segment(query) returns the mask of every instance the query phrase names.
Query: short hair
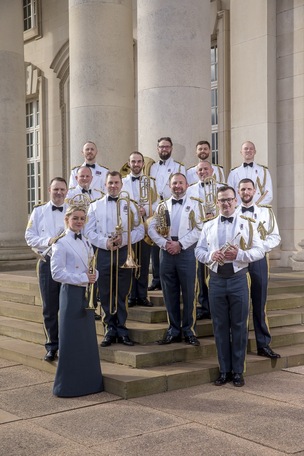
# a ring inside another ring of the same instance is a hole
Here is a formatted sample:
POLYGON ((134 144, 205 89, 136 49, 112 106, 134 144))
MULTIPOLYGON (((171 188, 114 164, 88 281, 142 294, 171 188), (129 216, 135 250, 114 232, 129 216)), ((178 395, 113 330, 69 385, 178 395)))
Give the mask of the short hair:
POLYGON ((254 189, 255 187, 255 185, 252 179, 248 178, 244 178, 240 180, 238 184, 238 188, 240 188, 240 185, 243 183, 252 183, 254 189))
POLYGON ((109 176, 113 176, 111 177, 119 176, 119 177, 122 182, 122 176, 120 172, 118 171, 108 171, 106 175, 106 181, 108 177, 109 176))
POLYGON ((249 143, 253 145, 252 146, 254 147, 255 150, 255 145, 252 141, 248 140, 244 141, 241 145, 241 149, 245 143, 249 143))
POLYGON ((196 168, 202 163, 209 163, 207 164, 211 167, 209 168, 212 168, 212 163, 210 161, 206 160, 200 160, 196 166, 196 168))
POLYGON ((171 145, 172 147, 173 145, 173 143, 171 138, 169 137, 161 137, 161 139, 160 137, 157 141, 158 146, 160 142, 164 140, 165 141, 169 142, 171 145))
POLYGON ((187 184, 187 179, 186 175, 180 172, 175 172, 177 173, 174 173, 171 175, 169 180, 171 184, 171 180, 174 179, 172 178, 178 175, 182 176, 186 179, 185 180, 187 184))
POLYGON ((67 181, 62 177, 56 177, 52 178, 49 184, 50 187, 54 181, 57 181, 62 182, 67 186, 65 187, 69 187, 67 185, 67 181))
POLYGON ((84 169, 89 170, 92 175, 92 171, 90 167, 86 166, 80 166, 77 170, 77 175, 79 171, 79 170, 84 169))
POLYGON ((196 147, 197 149, 197 146, 207 144, 210 150, 211 148, 211 147, 210 143, 206 140, 201 140, 197 142, 196 147))
POLYGON ((97 146, 96 143, 90 140, 89 140, 85 141, 85 143, 83 144, 83 148, 85 144, 89 143, 93 144, 96 148, 97 150, 97 146))
POLYGON ((224 192, 228 190, 231 190, 233 192, 234 196, 235 199, 236 197, 236 192, 234 188, 230 186, 222 186, 217 189, 217 197, 218 195, 218 194, 224 192))
POLYGON ((142 153, 138 151, 134 151, 130 154, 129 158, 130 160, 131 155, 136 154, 141 156, 143 161, 144 161, 144 157, 142 153))

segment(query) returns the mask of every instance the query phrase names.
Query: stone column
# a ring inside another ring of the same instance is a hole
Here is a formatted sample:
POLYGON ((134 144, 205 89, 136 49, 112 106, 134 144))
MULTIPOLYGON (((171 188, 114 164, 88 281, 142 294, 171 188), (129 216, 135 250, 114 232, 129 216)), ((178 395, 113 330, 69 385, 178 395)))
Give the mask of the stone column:
POLYGON ((210 49, 211 43, 210 34, 210 1, 191 0, 191 8, 189 2, 182 0, 137 0, 138 72, 138 138, 139 149, 145 156, 157 157, 156 148, 158 138, 162 136, 170 136, 174 144, 173 154, 176 159, 184 162, 187 167, 196 162, 195 145, 198 140, 205 139, 211 140, 211 104, 210 49))
POLYGON ((134 71, 132 25, 132 0, 69 0, 70 78, 70 134, 71 166, 78 164, 82 161, 81 151, 83 144, 88 140, 94 141, 99 149, 98 162, 113 169, 119 168, 127 159, 134 147, 134 71))
POLYGON ((261 0, 230 0, 231 57, 231 166, 237 166, 242 162, 240 152, 242 143, 247 140, 253 141, 257 149, 256 161, 269 167, 275 186, 276 182, 276 54, 276 0, 267 1, 261 0))
POLYGON ((0 270, 16 268, 20 267, 19 260, 26 260, 29 251, 31 257, 31 252, 25 245, 24 234, 27 222, 26 150, 25 131, 25 75, 23 41, 23 13, 21 0, 3 0, 1 4, 0 27, 0 66, 1 70, 0 85, 0 132, 1 154, 0 183, 0 191, 2 200, 1 207, 0 230, 0 270))

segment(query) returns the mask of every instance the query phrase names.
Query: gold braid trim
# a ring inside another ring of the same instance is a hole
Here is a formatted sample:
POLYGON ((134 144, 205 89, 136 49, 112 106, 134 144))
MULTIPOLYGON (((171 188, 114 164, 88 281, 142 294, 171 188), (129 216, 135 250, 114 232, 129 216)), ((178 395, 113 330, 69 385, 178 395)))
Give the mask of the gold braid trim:
POLYGON ((248 245, 242 235, 240 239, 240 248, 245 251, 245 250, 249 250, 252 246, 253 238, 253 223, 255 223, 255 220, 251 218, 241 215, 240 217, 248 221, 249 227, 249 234, 248 245))
POLYGON ((269 213, 270 219, 270 225, 268 231, 265 227, 265 221, 263 222, 259 222, 257 229, 258 233, 259 232, 261 240, 265 240, 267 236, 271 234, 273 232, 275 224, 275 218, 273 210, 271 206, 268 206, 269 213))
POLYGON ((259 188, 261 195, 264 194, 265 189, 266 181, 267 174, 266 169, 264 166, 263 169, 264 175, 263 182, 262 184, 259 177, 257 177, 256 182, 259 188))

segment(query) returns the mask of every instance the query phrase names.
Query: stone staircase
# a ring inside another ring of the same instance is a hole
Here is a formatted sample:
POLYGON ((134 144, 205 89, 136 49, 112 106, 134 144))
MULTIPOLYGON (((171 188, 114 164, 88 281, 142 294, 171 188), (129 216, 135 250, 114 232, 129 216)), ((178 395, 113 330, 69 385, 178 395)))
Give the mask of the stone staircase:
MULTIPOLYGON (((130 336, 136 343, 134 347, 129 347, 119 344, 114 344, 109 347, 99 349, 106 392, 110 392, 126 399, 192 386, 212 381, 219 374, 211 320, 205 320, 197 322, 197 334, 201 342, 201 347, 193 347, 180 342, 162 347, 155 342, 163 337, 167 327, 166 311, 163 305, 161 292, 153 292, 149 295, 154 304, 154 308, 134 307, 129 309, 128 325, 130 336)), ((0 273, 0 357, 55 374, 56 363, 51 364, 43 361, 45 339, 43 329, 40 296, 35 271, 21 271, 12 273, 0 273)), ((256 356, 256 346, 251 320, 248 344, 246 375, 254 374, 304 364, 304 273, 278 270, 271 273, 267 307, 272 336, 272 347, 282 355, 277 361, 256 356)), ((98 342, 102 341, 103 329, 101 322, 96 322, 98 342)))

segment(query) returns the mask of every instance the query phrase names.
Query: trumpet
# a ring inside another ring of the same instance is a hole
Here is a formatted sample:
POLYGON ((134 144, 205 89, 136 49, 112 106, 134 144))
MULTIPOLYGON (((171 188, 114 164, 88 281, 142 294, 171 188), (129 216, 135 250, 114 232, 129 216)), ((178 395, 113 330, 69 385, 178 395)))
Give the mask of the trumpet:
POLYGON ((44 262, 48 261, 47 260, 47 256, 51 256, 52 245, 65 233, 65 229, 63 228, 61 228, 53 239, 52 243, 42 252, 41 252, 36 248, 33 247, 32 249, 34 252, 39 258, 41 260, 44 262))
MULTIPOLYGON (((240 232, 238 232, 230 242, 227 241, 220 249, 221 252, 224 253, 228 250, 229 250, 229 248, 233 247, 233 243, 237 237, 242 233, 240 232)), ((226 263, 225 262, 221 260, 219 261, 213 261, 210 265, 209 267, 212 269, 215 265, 217 263, 221 266, 222 266, 226 263)))
MULTIPOLYGON (((88 310, 94 310, 95 312, 94 299, 94 283, 90 283, 87 288, 87 294, 88 304, 86 308, 88 310)), ((96 268, 96 264, 98 251, 97 249, 95 254, 89 257, 89 261, 88 270, 90 274, 93 274, 96 268)))

